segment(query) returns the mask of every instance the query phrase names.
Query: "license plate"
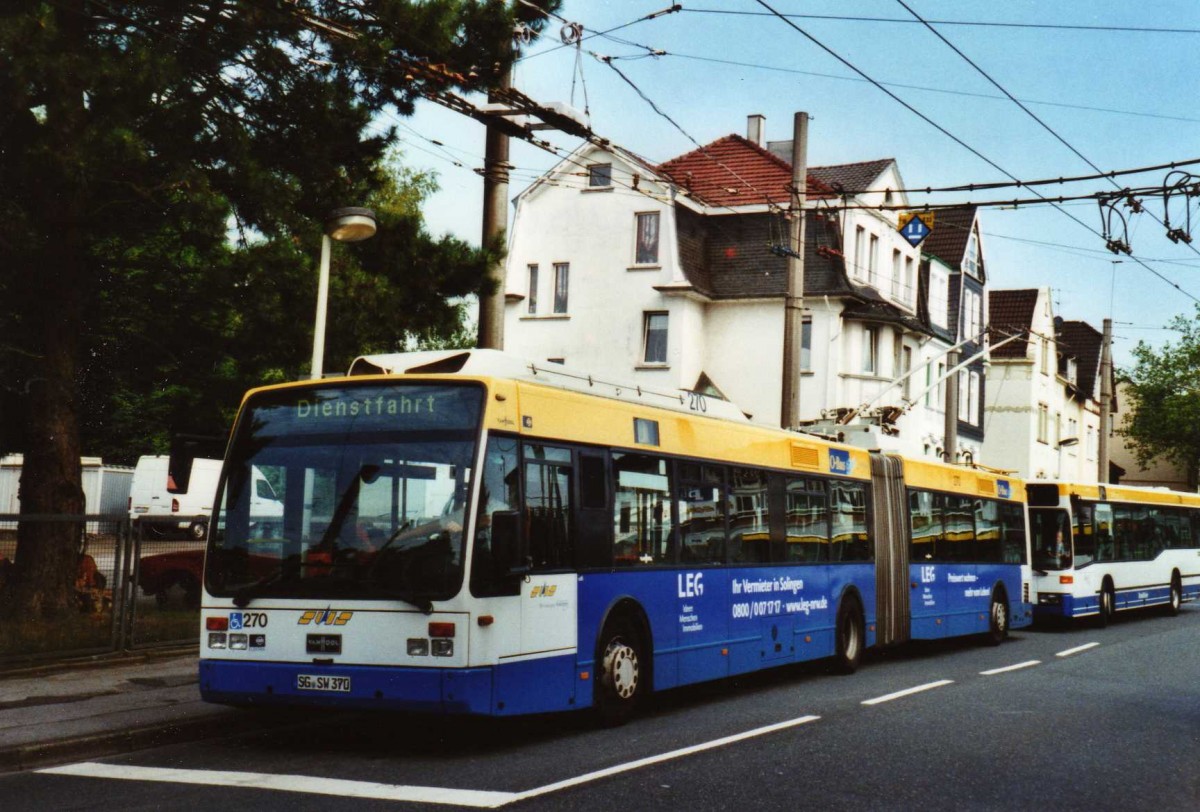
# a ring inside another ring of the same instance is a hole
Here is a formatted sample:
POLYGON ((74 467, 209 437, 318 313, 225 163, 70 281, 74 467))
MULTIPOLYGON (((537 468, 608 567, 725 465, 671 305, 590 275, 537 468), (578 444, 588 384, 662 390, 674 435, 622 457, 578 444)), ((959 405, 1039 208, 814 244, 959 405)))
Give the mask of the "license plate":
POLYGON ((336 692, 351 692, 351 678, 344 676, 333 676, 298 674, 297 679, 297 690, 336 692))

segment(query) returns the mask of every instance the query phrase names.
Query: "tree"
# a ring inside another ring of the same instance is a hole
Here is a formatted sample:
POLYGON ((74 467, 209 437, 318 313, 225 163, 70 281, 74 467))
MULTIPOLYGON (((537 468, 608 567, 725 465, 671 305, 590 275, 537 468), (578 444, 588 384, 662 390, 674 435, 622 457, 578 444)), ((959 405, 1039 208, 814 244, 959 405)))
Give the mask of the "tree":
MULTIPOLYGON (((0 318, 3 448, 25 452, 21 512, 80 514, 84 506, 79 467, 81 430, 108 418, 104 393, 138 404, 135 412, 116 416, 130 425, 151 416, 154 426, 213 407, 196 399, 186 380, 169 378, 179 369, 204 381, 198 388, 236 402, 247 366, 242 350, 251 334, 253 369, 277 368, 284 377, 295 370, 294 325, 310 323, 291 312, 303 302, 293 274, 312 268, 308 247, 326 209, 365 200, 388 186, 381 161, 395 133, 369 134, 368 125, 386 104, 407 115, 418 95, 431 87, 478 89, 492 84, 512 59, 510 40, 515 17, 541 20, 530 8, 489 0, 362 0, 353 4, 329 0, 8 0, 0 10, 0 288, 6 307, 0 318), (137 379, 120 379, 123 351, 145 358, 165 381, 158 398, 140 399, 137 379), (147 315, 158 308, 185 317, 150 335, 158 354, 131 350, 147 315), (246 330, 246 324, 272 317, 276 332, 246 330), (228 243, 230 224, 247 239, 239 246, 228 243), (211 347, 227 348, 215 360, 211 347)), ((52 616, 69 610, 79 528, 20 522, 15 568, 0 611, 52 616)), ((398 333, 438 322, 437 310, 415 297, 412 327, 393 324, 398 333)), ((378 244, 357 250, 365 270, 390 257, 378 244)), ((419 250, 419 228, 408 222, 411 251, 419 250)), ((445 247, 471 264, 464 245, 445 247)), ((453 277, 448 258, 437 269, 453 277)))
MULTIPOLYGON (((1131 440, 1139 464, 1145 466, 1156 458, 1164 458, 1186 471, 1189 488, 1194 490, 1200 482, 1200 322, 1176 316, 1170 326, 1181 335, 1177 344, 1168 343, 1158 350, 1141 341, 1134 350, 1135 366, 1128 374, 1129 412, 1123 421, 1122 434, 1131 440)), ((1200 305, 1195 316, 1200 319, 1200 305)))

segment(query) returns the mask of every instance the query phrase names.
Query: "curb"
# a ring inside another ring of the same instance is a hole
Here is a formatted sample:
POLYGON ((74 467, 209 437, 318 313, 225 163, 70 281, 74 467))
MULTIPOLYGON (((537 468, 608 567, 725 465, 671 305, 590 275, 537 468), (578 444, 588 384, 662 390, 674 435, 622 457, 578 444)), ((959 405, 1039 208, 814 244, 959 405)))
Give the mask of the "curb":
POLYGON ((192 655, 198 657, 199 651, 197 644, 188 644, 180 646, 167 646, 130 652, 115 652, 76 658, 60 659, 51 659, 41 662, 12 663, 8 665, 0 664, 0 680, 12 678, 30 677, 72 670, 86 670, 129 665, 192 655))
POLYGON ((49 741, 19 745, 0 750, 0 774, 23 771, 65 762, 130 753, 167 744, 175 744, 303 725, 310 722, 298 722, 293 718, 273 717, 257 712, 231 708, 192 719, 182 719, 145 725, 131 729, 108 731, 49 741))

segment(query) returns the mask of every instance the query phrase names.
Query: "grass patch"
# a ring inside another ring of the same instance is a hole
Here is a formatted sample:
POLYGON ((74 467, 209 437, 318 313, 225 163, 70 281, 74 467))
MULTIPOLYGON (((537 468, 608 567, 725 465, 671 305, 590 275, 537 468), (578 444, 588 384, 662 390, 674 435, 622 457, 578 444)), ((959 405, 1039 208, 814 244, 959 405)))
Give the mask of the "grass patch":
POLYGON ((199 633, 200 613, 195 609, 164 609, 139 605, 133 628, 133 641, 135 645, 155 643, 180 642, 194 643, 198 638, 199 633))
POLYGON ((10 621, 0 624, 0 658, 57 652, 67 652, 110 647, 112 634, 112 617, 111 610, 93 614, 72 614, 53 621, 37 619, 10 621))

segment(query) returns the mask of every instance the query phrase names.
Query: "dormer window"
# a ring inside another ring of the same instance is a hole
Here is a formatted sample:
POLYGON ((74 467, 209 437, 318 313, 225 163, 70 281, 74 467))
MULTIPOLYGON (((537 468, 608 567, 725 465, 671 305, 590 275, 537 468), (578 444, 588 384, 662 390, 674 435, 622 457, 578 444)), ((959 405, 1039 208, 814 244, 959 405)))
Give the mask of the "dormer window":
POLYGON ((606 188, 612 186, 612 164, 593 164, 588 167, 588 184, 589 188, 606 188))
POLYGON ((1077 384, 1078 379, 1077 375, 1078 369, 1077 359, 1068 357, 1066 364, 1066 378, 1070 384, 1077 384))
POLYGON ((978 238, 977 233, 973 231, 969 238, 964 258, 964 270, 972 276, 977 278, 979 277, 978 268, 978 238))

